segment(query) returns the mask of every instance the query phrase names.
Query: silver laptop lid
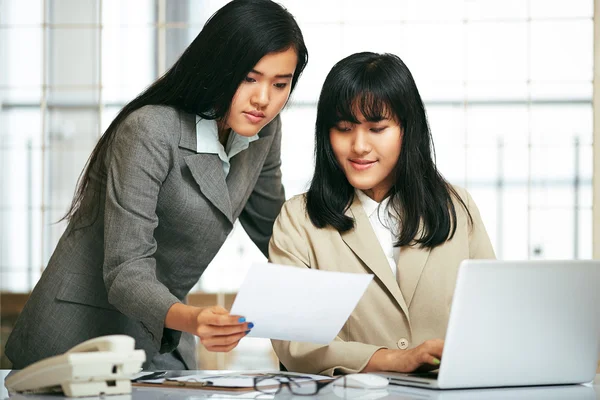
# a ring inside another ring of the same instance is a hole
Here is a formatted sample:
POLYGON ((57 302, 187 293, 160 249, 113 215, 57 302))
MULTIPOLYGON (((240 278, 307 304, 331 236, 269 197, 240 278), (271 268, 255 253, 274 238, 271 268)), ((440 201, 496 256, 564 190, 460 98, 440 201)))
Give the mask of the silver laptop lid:
POLYGON ((462 388, 581 383, 593 380, 597 366, 600 335, 600 261, 521 261, 465 260, 460 266, 437 384, 441 388, 462 388))

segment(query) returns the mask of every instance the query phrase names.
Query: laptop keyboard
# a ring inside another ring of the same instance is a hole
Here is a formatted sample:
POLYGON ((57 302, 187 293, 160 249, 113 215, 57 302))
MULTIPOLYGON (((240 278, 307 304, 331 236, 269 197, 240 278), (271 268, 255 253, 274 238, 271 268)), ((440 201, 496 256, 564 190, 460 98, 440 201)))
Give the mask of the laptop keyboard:
POLYGON ((406 374, 409 376, 417 377, 422 378, 433 379, 437 379, 439 370, 435 370, 435 371, 422 372, 406 374))

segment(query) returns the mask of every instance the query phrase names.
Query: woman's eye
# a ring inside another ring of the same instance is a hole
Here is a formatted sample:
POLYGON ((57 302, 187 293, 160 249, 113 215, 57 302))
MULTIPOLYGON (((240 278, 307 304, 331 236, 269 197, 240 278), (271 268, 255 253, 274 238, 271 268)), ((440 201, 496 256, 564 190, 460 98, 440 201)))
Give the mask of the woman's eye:
POLYGON ((348 132, 352 129, 350 127, 346 126, 335 126, 336 130, 337 130, 341 132, 348 132))
POLYGON ((387 128, 385 127, 374 127, 370 129, 371 131, 375 133, 379 133, 385 130, 387 128))
POLYGON ((252 83, 257 81, 255 79, 250 77, 251 76, 246 76, 244 79, 245 82, 249 82, 252 83))
POLYGON ((274 86, 279 89, 283 89, 287 87, 287 83, 276 83, 274 86))

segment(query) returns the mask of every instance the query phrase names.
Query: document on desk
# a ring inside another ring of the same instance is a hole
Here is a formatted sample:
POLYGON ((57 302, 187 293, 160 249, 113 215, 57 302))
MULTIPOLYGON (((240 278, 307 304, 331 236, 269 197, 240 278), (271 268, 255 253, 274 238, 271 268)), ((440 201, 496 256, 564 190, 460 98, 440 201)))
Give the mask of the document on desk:
POLYGON ((373 278, 372 274, 363 274, 336 272, 286 266, 268 263, 252 264, 231 308, 231 314, 244 316, 248 322, 254 323, 254 327, 247 336, 323 344, 329 344, 339 332, 362 296, 373 278))

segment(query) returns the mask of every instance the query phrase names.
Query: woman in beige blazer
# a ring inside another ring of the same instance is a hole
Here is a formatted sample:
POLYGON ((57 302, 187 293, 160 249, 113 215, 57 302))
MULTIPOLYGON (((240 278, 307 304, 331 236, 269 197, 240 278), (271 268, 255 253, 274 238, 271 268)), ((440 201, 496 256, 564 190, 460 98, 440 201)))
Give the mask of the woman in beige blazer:
POLYGON ((411 73, 398 57, 390 54, 357 53, 337 63, 327 77, 319 99, 316 126, 316 168, 309 192, 288 200, 276 221, 269 249, 270 260, 275 263, 333 271, 374 274, 374 279, 334 341, 328 345, 321 345, 273 340, 273 346, 280 360, 288 370, 326 374, 378 371, 410 371, 436 369, 440 363, 458 267, 462 260, 472 258, 494 258, 494 252, 475 203, 466 190, 449 185, 437 170, 432 157, 432 142, 424 107, 411 73))

